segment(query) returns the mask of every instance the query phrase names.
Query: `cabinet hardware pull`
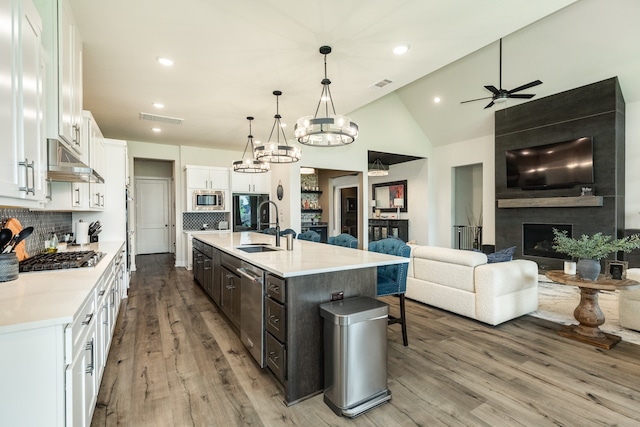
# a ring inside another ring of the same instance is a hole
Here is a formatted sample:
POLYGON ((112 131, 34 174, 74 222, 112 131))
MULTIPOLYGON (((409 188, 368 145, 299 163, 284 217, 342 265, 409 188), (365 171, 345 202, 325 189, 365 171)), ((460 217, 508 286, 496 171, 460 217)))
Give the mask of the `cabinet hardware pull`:
POLYGON ((18 166, 25 166, 25 176, 24 174, 25 182, 25 187, 19 187, 19 191, 24 191, 27 195, 31 193, 35 195, 35 182, 34 161, 32 161, 30 165, 26 157, 24 162, 18 162, 18 166), (34 187, 29 187, 29 168, 33 169, 32 170, 32 180, 34 184, 34 187))
POLYGON ((85 319, 82 323, 82 325, 88 325, 90 322, 93 316, 93 313, 90 313, 85 315, 85 319))
MULTIPOLYGON (((33 187, 31 187, 27 189, 27 195, 30 191, 32 195, 35 195, 35 161, 33 161, 29 164, 27 164, 27 169, 31 169, 31 180, 33 187)), ((27 185, 28 187, 28 182, 27 185)))
POLYGON ((78 187, 77 186, 74 190, 77 196, 77 200, 74 200, 74 204, 79 206, 80 204, 80 188, 78 187))
POLYGON ((94 340, 92 337, 91 341, 87 342, 85 349, 86 350, 91 352, 90 362, 87 366, 85 372, 86 373, 92 375, 93 375, 94 367, 94 340))

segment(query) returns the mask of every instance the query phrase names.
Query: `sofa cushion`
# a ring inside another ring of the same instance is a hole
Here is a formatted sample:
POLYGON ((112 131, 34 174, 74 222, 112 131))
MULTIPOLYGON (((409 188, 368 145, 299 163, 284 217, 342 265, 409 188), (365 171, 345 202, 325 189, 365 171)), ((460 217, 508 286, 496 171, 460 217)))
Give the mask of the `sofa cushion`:
POLYGON ((482 253, 448 248, 424 246, 414 246, 412 252, 412 257, 409 276, 418 279, 469 292, 475 292, 474 281, 474 267, 486 264, 487 260, 486 255, 482 253))
POLYGON ((417 245, 412 247, 411 258, 421 258, 465 266, 475 267, 475 266, 488 263, 486 255, 480 252, 468 251, 441 247, 429 246, 421 246, 417 245))
POLYGON ((511 261, 516 248, 516 245, 511 247, 507 248, 487 255, 487 263, 494 263, 511 261))

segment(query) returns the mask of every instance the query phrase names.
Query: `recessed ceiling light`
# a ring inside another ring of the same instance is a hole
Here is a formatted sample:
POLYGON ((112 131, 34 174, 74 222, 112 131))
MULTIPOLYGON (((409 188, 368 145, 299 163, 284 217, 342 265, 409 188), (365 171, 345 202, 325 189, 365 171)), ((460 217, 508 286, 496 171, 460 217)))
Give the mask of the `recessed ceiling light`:
POLYGON ((441 99, 441 98, 436 96, 434 99, 435 104, 436 103, 440 103, 441 99))
POLYGON ((172 66, 174 63, 174 61, 168 58, 162 57, 157 57, 157 61, 161 64, 165 66, 172 66))
POLYGON ((157 133, 161 132, 161 128, 155 127, 151 129, 153 130, 152 131, 157 133))
POLYGON ((405 54, 409 49, 409 45, 407 44, 402 44, 395 47, 394 46, 393 52, 394 54, 399 55, 405 54))
POLYGON ((155 107, 155 108, 160 109, 164 108, 164 104, 159 102, 155 102, 151 104, 155 107))

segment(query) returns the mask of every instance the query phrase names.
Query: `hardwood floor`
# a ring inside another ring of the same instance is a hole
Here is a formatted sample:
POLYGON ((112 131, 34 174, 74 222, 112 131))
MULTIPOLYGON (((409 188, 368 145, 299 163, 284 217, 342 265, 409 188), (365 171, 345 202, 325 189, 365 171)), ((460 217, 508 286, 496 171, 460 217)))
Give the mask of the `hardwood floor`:
MULTIPOLYGON (((192 272, 172 267, 173 259, 170 255, 146 255, 137 257, 137 271, 133 274, 128 298, 122 307, 92 422, 92 426, 317 426, 321 425, 344 426, 635 426, 640 425, 640 347, 623 341, 611 350, 600 349, 558 336, 555 323, 527 316, 493 327, 408 300, 406 306, 410 347, 403 347, 399 325, 389 326, 388 372, 392 401, 352 420, 338 417, 324 404, 322 394, 290 407, 284 405, 281 391, 272 377, 257 366, 223 316, 193 280, 192 272)), ((386 298, 396 313, 399 300, 386 298)))

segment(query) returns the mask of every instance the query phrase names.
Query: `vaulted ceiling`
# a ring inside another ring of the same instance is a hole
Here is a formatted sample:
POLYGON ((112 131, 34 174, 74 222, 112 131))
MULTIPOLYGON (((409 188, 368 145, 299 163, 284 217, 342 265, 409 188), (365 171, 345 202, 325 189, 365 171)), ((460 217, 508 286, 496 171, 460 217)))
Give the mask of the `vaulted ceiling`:
MULTIPOLYGON (((84 108, 92 111, 105 136, 120 139, 241 150, 245 147, 248 131, 246 116, 254 116, 253 133, 256 140, 266 141, 274 122, 275 104, 274 90, 281 90, 280 109, 288 138, 293 138, 293 124, 298 117, 313 114, 318 104, 324 70, 318 47, 329 44, 334 50, 327 58, 327 69, 337 113, 346 114, 395 91, 435 146, 492 133, 494 109, 483 110, 484 102, 460 104, 463 100, 491 95, 483 85, 498 85, 498 39, 504 37, 503 86, 508 89, 538 78, 545 83, 529 91, 541 97, 612 76, 615 67, 627 99, 639 100, 640 84, 631 83, 640 76, 637 55, 632 54, 630 40, 640 39, 635 21, 640 14, 640 7, 635 0, 618 0, 614 7, 599 0, 447 0, 348 0, 299 1, 295 0, 229 1, 173 0, 70 0, 84 43, 84 108), (159 124, 139 119, 140 112, 185 119, 182 125, 160 123, 163 132, 153 134, 149 128, 159 124), (390 52, 399 43, 409 43, 410 51, 399 57, 390 52), (162 68, 155 60, 164 55, 176 61, 171 68, 162 68), (370 87, 385 78, 393 82, 379 90, 370 87), (151 104, 158 101, 166 107, 156 111, 151 104), (441 96, 442 102, 434 104, 433 96, 441 96), (636 88, 625 92, 625 86, 636 88)), ((503 108, 520 100, 496 106, 503 108)))

